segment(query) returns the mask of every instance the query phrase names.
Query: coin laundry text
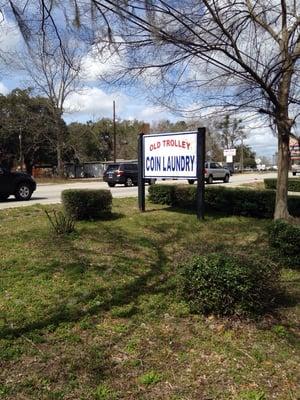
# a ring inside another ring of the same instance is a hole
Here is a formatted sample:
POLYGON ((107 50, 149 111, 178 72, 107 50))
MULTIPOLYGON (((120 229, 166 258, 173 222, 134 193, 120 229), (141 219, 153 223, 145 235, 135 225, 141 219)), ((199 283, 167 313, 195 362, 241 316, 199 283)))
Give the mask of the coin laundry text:
POLYGON ((158 156, 146 157, 145 163, 145 167, 147 171, 193 171, 194 167, 195 159, 195 155, 191 156, 158 156))

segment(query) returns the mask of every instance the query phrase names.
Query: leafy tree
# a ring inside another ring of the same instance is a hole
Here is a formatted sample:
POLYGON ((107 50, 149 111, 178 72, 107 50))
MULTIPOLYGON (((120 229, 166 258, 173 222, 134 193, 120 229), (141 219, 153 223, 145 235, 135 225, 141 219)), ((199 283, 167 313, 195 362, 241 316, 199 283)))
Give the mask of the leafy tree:
POLYGON ((255 158, 256 158, 256 154, 255 152, 251 150, 250 146, 246 145, 238 145, 236 148, 236 155, 234 159, 235 162, 240 164, 240 168, 243 161, 243 167, 246 168, 254 168, 256 167, 256 163, 255 158))
POLYGON ((221 122, 216 123, 216 127, 219 131, 219 134, 218 134, 222 149, 226 149, 235 148, 239 142, 247 137, 247 136, 244 130, 244 126, 242 124, 242 119, 235 118, 231 120, 229 114, 226 114, 224 118, 221 122))
POLYGON ((27 84, 33 88, 34 92, 48 99, 49 109, 52 113, 53 122, 55 122, 55 135, 52 135, 51 139, 56 149, 57 167, 58 174, 62 176, 64 171, 63 166, 63 155, 66 148, 66 144, 68 131, 62 119, 65 103, 69 96, 75 92, 79 91, 82 85, 81 80, 81 69, 82 59, 84 54, 78 43, 74 40, 68 39, 65 36, 61 39, 64 51, 62 54, 48 35, 43 38, 37 36, 34 40, 34 46, 28 47, 21 53, 15 55, 15 67, 26 72, 27 80, 27 84))
POLYGON ((30 89, 24 90, 16 89, 6 96, 0 94, 0 115, 1 119, 0 130, 0 153, 2 161, 7 160, 10 165, 17 160, 25 163, 28 172, 32 172, 32 166, 36 163, 55 163, 55 149, 52 145, 52 139, 55 133, 55 121, 54 123, 51 107, 47 99, 40 97, 32 97, 30 89), (23 160, 20 160, 21 150, 23 160))
MULTIPOLYGON (((86 123, 72 123, 68 126, 69 134, 69 139, 67 144, 68 150, 68 158, 76 162, 95 161, 108 161, 113 159, 113 121, 107 118, 103 118, 95 122, 89 121, 86 123)), ((142 129, 144 123, 141 121, 120 120, 116 122, 116 142, 117 158, 120 159, 132 160, 137 159, 137 138, 142 129)))
MULTIPOLYGON (((69 150, 69 156, 73 161, 81 163, 86 161, 105 160, 111 159, 112 151, 112 135, 105 125, 100 128, 99 123, 94 123, 90 121, 86 123, 72 123, 68 126, 69 134, 68 146, 69 150)), ((111 120, 107 120, 107 124, 113 125, 111 120)))

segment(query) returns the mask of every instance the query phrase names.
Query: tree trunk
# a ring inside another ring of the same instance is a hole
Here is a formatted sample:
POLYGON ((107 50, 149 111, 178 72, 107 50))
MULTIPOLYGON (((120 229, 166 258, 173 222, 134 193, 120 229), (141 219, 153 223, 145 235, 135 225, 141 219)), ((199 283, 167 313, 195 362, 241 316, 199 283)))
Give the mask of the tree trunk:
POLYGON ((26 172, 31 175, 32 175, 33 165, 33 164, 32 160, 29 160, 25 158, 24 161, 25 166, 26 168, 26 172))
POLYGON ((64 178, 64 165, 62 157, 63 157, 63 131, 63 127, 60 119, 62 114, 61 112, 59 113, 56 111, 56 139, 56 143, 57 163, 57 173, 60 178, 64 178))
POLYGON ((288 207, 287 203, 288 197, 288 181, 289 159, 289 135, 284 132, 282 128, 278 127, 278 169, 277 184, 276 197, 274 218, 275 220, 280 219, 289 220, 291 217, 288 211, 288 207))
POLYGON ((59 133, 58 132, 57 139, 57 146, 56 150, 57 156, 57 173, 60 178, 63 178, 64 176, 64 167, 62 157, 62 149, 60 137, 59 133))

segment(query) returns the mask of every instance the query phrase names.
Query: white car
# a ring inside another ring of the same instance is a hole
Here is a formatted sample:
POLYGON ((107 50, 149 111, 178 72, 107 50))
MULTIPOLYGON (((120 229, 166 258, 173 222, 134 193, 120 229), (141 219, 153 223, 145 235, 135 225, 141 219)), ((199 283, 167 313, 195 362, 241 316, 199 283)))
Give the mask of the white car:
MULTIPOLYGON (((221 180, 225 183, 228 183, 230 178, 230 173, 229 169, 222 167, 219 163, 215 162, 206 162, 205 165, 205 181, 209 184, 213 183, 213 181, 217 180, 221 180)), ((192 184, 196 181, 192 179, 191 179, 187 181, 191 184, 192 184)))

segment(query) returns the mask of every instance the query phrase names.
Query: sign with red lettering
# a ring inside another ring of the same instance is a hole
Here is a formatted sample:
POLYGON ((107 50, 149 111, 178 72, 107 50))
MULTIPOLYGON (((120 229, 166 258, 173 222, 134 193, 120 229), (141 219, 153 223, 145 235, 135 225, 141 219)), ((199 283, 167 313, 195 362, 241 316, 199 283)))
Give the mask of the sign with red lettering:
POLYGON ((146 135, 143 136, 143 178, 167 178, 188 179, 197 178, 197 132, 181 132, 177 133, 170 133, 146 135))

